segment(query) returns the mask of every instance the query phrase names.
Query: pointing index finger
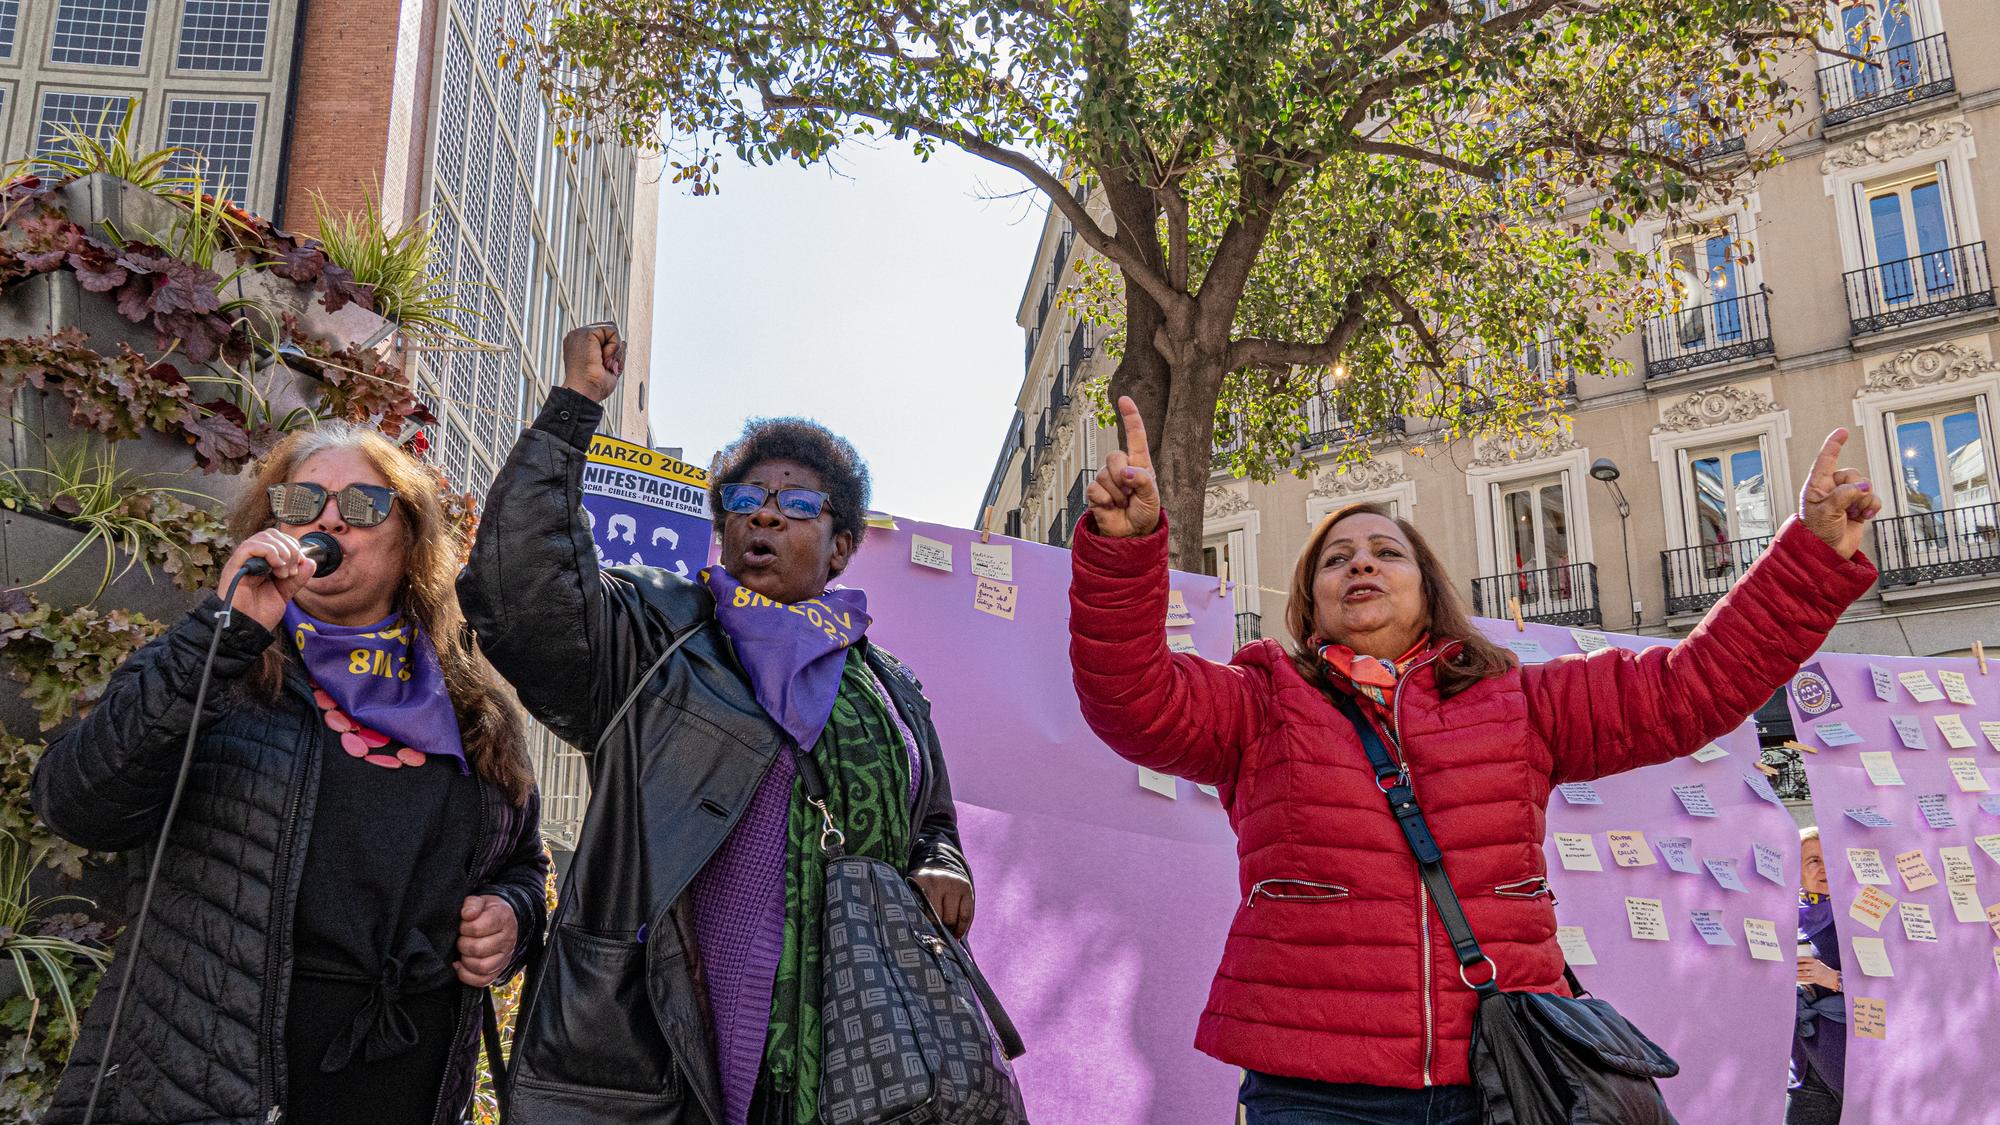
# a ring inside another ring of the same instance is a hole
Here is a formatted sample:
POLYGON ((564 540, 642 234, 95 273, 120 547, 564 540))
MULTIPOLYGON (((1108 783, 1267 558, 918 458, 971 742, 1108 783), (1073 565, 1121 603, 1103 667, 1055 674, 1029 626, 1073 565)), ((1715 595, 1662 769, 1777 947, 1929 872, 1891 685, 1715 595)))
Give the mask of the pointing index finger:
POLYGON ((1840 454, 1849 435, 1845 428, 1837 428, 1829 434, 1817 456, 1811 474, 1812 478, 1831 477, 1837 467, 1840 454))
POLYGON ((1118 402, 1118 408, 1126 438, 1128 462, 1133 468, 1151 469, 1150 454, 1146 430, 1138 408, 1130 396, 1121 396, 1118 402))

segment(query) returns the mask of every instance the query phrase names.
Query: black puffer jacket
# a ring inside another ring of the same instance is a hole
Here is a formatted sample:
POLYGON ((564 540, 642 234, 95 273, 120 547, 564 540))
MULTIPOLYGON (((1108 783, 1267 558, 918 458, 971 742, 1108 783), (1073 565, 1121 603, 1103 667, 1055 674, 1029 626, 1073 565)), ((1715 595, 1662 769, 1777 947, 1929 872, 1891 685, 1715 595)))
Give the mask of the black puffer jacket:
MULTIPOLYGON (((686 890, 741 816, 783 744, 781 731, 758 705, 702 586, 652 567, 600 570, 590 534, 580 518, 582 472, 601 408, 575 392, 557 389, 531 430, 524 433, 489 491, 470 565, 460 579, 460 601, 487 654, 535 717, 590 756, 592 803, 546 947, 524 998, 505 1107, 508 1125, 706 1125, 722 1120, 719 1082, 686 890), (650 681, 629 715, 605 738, 607 722, 673 637, 693 628, 692 636, 650 681)), ((877 647, 862 650, 920 745, 923 765, 917 808, 922 810, 909 867, 965 874, 946 768, 921 687, 905 667, 877 647)))
MULTIPOLYGON (((292 965, 289 937, 312 822, 321 761, 333 745, 299 664, 288 660, 284 689, 275 701, 256 696, 237 680, 276 639, 272 632, 238 613, 226 626, 216 661, 196 756, 171 836, 133 984, 95 1120, 103 1125, 257 1125, 281 1121, 286 1094, 284 1030, 292 965)), ((56 833, 94 851, 130 851, 134 909, 183 751, 200 671, 221 605, 213 598, 135 654, 115 673, 95 710, 50 745, 33 778, 35 810, 56 833)), ((539 795, 519 808, 482 780, 482 840, 464 892, 498 895, 515 908, 524 940, 507 974, 527 958, 546 923, 545 860, 539 837, 539 795)), ((129 930, 89 1011, 46 1123, 64 1125, 81 1122, 122 974, 129 930)), ((440 1089, 435 1123, 457 1122, 469 1098, 479 1032, 478 991, 466 989, 459 1016, 459 1042, 440 1089)))

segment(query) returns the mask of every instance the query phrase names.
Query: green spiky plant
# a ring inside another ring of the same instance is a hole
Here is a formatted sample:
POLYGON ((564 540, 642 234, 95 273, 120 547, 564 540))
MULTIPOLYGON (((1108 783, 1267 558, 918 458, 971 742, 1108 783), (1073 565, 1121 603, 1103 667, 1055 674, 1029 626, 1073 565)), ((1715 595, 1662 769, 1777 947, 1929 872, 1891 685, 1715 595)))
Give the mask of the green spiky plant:
MULTIPOLYGON (((44 991, 53 997, 56 1016, 67 1025, 72 1042, 81 1021, 72 984, 85 970, 80 961, 101 972, 109 962, 109 951, 48 931, 43 921, 52 913, 50 907, 67 903, 89 906, 89 901, 73 895, 35 896, 30 887, 30 877, 43 858, 11 834, 0 831, 0 954, 13 964, 23 991, 36 1014, 44 1008, 44 991)), ((32 1016, 26 1034, 33 1040, 32 1016)))
POLYGON ((397 324, 405 335, 416 342, 429 344, 473 342, 464 325, 473 312, 458 302, 451 284, 442 278, 427 214, 393 230, 386 224, 377 201, 371 195, 359 212, 335 213, 318 194, 313 195, 321 247, 331 262, 351 272, 356 283, 370 287, 377 314, 397 324))
POLYGON ((7 178, 26 172, 69 178, 101 173, 121 178, 155 194, 173 196, 189 193, 199 194, 200 180, 186 164, 192 153, 178 146, 143 152, 133 144, 132 135, 140 102, 132 98, 115 126, 110 126, 111 108, 100 114, 94 130, 71 123, 58 124, 55 131, 61 145, 50 151, 27 157, 9 167, 7 178))
POLYGON ((171 535, 149 516, 154 496, 179 496, 198 503, 206 498, 191 490, 147 484, 143 474, 118 468, 113 452, 80 444, 67 454, 51 455, 47 469, 28 466, 0 467, 0 475, 7 483, 4 492, 10 496, 36 496, 42 509, 66 520, 84 532, 81 539, 31 587, 51 581, 97 545, 104 553, 101 581, 92 600, 135 566, 141 566, 150 578, 152 569, 146 560, 150 543, 173 542, 171 535), (115 565, 120 551, 128 557, 122 567, 115 565))

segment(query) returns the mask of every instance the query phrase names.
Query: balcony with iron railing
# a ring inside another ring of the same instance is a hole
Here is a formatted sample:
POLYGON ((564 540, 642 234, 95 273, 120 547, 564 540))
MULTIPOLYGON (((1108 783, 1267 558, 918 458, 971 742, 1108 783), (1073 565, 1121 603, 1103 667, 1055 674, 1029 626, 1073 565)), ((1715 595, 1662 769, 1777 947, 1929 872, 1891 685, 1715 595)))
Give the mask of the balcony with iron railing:
POLYGON ((1023 527, 1023 511, 1019 508, 1012 508, 1006 514, 1003 534, 1009 537, 1018 539, 1022 537, 1023 527))
POLYGON ((1057 370, 1049 392, 1051 408, 1058 412, 1067 408, 1071 400, 1072 378, 1072 370, 1068 364, 1062 364, 1057 370))
POLYGON ((1771 535, 1703 544, 1660 552, 1668 617, 1700 614, 1721 598, 1741 577, 1772 541, 1771 535))
POLYGON ((1034 356, 1037 349, 1041 332, 1040 326, 1029 328, 1027 332, 1024 362, 1024 366, 1032 367, 1034 356))
POLYGON ((1307 453, 1320 452, 1351 441, 1367 441, 1387 437, 1399 438, 1407 435, 1407 422, 1402 416, 1395 416, 1364 429, 1346 423, 1337 417, 1328 419, 1332 423, 1331 427, 1311 430, 1301 439, 1300 450, 1307 453))
POLYGON ((1038 304, 1037 321, 1038 331, 1046 328, 1051 311, 1054 307, 1059 289, 1059 278, 1053 277, 1045 283, 1043 292, 1038 304))
POLYGON ((1094 470, 1080 470, 1072 484, 1066 497, 1066 510, 1072 523, 1081 517, 1086 507, 1086 491, 1095 474, 1094 470))
POLYGON ((1068 363, 1073 379, 1081 379, 1085 362, 1093 357, 1094 351, 1088 325, 1078 325, 1072 334, 1068 349, 1068 363))
POLYGON ((1866 55, 1867 62, 1846 61, 1820 69, 1817 76, 1824 123, 1832 126, 1893 110, 1902 105, 1947 94, 1956 88, 1945 34, 1941 33, 1914 42, 1888 47, 1866 55))
POLYGON ((1059 280, 1063 274, 1072 252, 1076 235, 1074 229, 1065 229, 1059 236, 1054 251, 1052 265, 1052 277, 1059 280))
POLYGON ((1072 525, 1066 511, 1058 510, 1050 523, 1044 541, 1051 546, 1061 548, 1069 547, 1068 538, 1072 525))
POLYGON ((1956 579, 1982 578, 2000 575, 2000 505, 1989 503, 1874 520, 1881 588, 1888 589, 1956 579))
POLYGON ((1025 447, 1023 451, 1024 455, 1021 464, 1020 487, 1021 492, 1024 498, 1031 488, 1037 457, 1037 449, 1033 447, 1025 447))
POLYGON ((1980 241, 1846 272, 1845 284, 1852 334, 1858 336, 1925 321, 1995 308, 1995 296, 1988 267, 1985 243, 1980 241))
POLYGON ((1512 616, 1511 599, 1517 599, 1523 620, 1573 627, 1602 625, 1596 567, 1591 563, 1578 563, 1542 569, 1479 577, 1473 583, 1475 614, 1504 619, 1512 616))
POLYGON ((1254 612, 1240 612, 1235 615, 1235 648, 1240 649, 1262 639, 1261 615, 1254 612))
POLYGON ((1697 305, 1691 305, 1645 321, 1643 339, 1647 378, 1662 378, 1702 367, 1745 360, 1773 353, 1768 307, 1768 288, 1759 291, 1697 305))

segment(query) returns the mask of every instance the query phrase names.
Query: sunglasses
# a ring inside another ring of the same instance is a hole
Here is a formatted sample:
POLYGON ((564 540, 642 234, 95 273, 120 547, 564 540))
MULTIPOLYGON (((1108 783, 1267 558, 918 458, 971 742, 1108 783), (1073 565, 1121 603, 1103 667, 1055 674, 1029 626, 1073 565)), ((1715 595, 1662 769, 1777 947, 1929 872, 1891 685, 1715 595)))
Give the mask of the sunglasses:
MULTIPOLYGON (((809 489, 793 487, 776 490, 777 510, 790 519, 805 520, 816 519, 828 508, 828 493, 809 489)), ((735 483, 721 486, 719 493, 722 509, 730 514, 749 515, 758 512, 774 492, 756 484, 735 483)))
POLYGON ((381 524, 392 511, 395 494, 390 487, 364 484, 351 484, 332 493, 319 484, 307 482, 288 482, 270 486, 268 492, 271 514, 276 521, 291 526, 305 525, 317 520, 326 507, 329 496, 335 501, 340 519, 354 527, 366 528, 381 524))

